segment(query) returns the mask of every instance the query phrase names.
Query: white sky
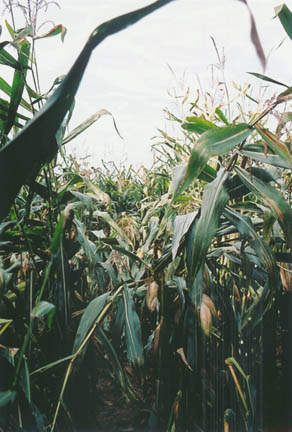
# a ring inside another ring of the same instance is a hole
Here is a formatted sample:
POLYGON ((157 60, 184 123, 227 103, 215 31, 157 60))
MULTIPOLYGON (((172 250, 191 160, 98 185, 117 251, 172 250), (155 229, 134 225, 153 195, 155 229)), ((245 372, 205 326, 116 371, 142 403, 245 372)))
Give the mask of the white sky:
MULTIPOLYGON (((107 39, 95 49, 76 97, 76 105, 71 125, 71 129, 102 108, 112 112, 124 141, 117 136, 110 116, 103 117, 82 135, 67 146, 68 150, 80 156, 91 155, 90 164, 99 165, 101 158, 121 163, 150 166, 152 161, 151 145, 158 141, 150 139, 157 134, 157 127, 168 131, 170 126, 163 112, 164 108, 175 109, 174 99, 169 94, 183 94, 189 86, 191 90, 190 102, 194 100, 199 77, 205 91, 209 90, 211 85, 211 65, 218 62, 210 36, 213 36, 220 51, 224 48, 226 60, 225 72, 228 83, 234 81, 240 84, 250 81, 256 89, 261 83, 245 73, 249 71, 262 73, 261 66, 249 38, 250 26, 248 11, 243 3, 233 0, 176 0, 124 31, 107 39)), ((60 10, 54 5, 50 6, 45 18, 66 26, 68 31, 63 45, 59 37, 37 41, 37 57, 43 92, 47 90, 56 77, 68 71, 94 28, 106 20, 150 3, 144 0, 109 0, 105 1, 87 0, 59 0, 60 10)), ((250 0, 249 4, 254 14, 261 41, 267 54, 279 44, 286 36, 278 19, 274 19, 274 7, 280 4, 280 0, 250 0)), ((280 49, 272 51, 265 74, 290 85, 292 77, 291 62, 292 42, 287 37, 280 49)), ((292 0, 285 2, 292 10, 292 0)), ((275 91, 282 90, 274 86, 275 91)))

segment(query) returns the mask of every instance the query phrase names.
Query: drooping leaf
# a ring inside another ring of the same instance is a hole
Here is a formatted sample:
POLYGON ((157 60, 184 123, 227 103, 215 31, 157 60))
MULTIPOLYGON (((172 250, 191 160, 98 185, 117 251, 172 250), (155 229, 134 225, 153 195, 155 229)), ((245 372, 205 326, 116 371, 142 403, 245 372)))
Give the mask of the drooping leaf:
POLYGON ((101 295, 97 297, 89 303, 83 314, 79 324, 77 332, 75 338, 72 353, 75 354, 78 350, 82 344, 87 334, 96 320, 100 313, 104 307, 109 297, 110 293, 106 292, 107 293, 101 295))
POLYGON ((173 190, 174 199, 187 187, 191 184, 194 179, 199 175, 205 166, 210 157, 227 153, 233 149, 251 134, 252 130, 250 126, 244 123, 234 126, 228 126, 221 128, 212 129, 202 134, 194 145, 184 176, 181 180, 176 182, 176 189, 173 190))
POLYGON ((130 363, 137 367, 141 367, 144 362, 143 348, 141 334, 140 321, 136 311, 134 301, 129 290, 126 286, 123 292, 124 303, 125 305, 125 334, 127 353, 127 357, 130 363))
POLYGON ((84 224, 82 224, 75 216, 74 221, 77 232, 76 240, 79 242, 83 249, 85 253, 90 265, 91 265, 95 262, 96 250, 96 246, 92 241, 87 238, 85 231, 84 224))
POLYGON ((270 208, 272 214, 278 221, 286 237, 286 239, 290 247, 292 247, 292 212, 291 208, 289 204, 285 199, 283 195, 276 189, 270 185, 257 178, 252 176, 246 171, 239 167, 234 168, 243 182, 249 189, 249 190, 257 195, 262 201, 266 207, 270 208))
POLYGON ((182 215, 176 216, 175 220, 174 221, 173 236, 172 243, 172 259, 174 260, 176 256, 181 240, 185 234, 186 234, 198 212, 196 211, 186 215, 182 215))
POLYGON ((105 192, 97 185, 92 182, 87 178, 84 177, 83 180, 84 182, 87 186, 90 191, 88 194, 90 196, 94 199, 101 202, 110 208, 111 208, 111 199, 109 195, 105 192))
POLYGON ((101 109, 79 125, 70 132, 68 136, 65 137, 62 143, 63 144, 65 144, 76 138, 76 137, 84 131, 98 120, 104 115, 109 115, 112 117, 114 124, 115 128, 119 135, 121 137, 117 129, 116 124, 114 118, 110 112, 104 109, 101 109))
POLYGON ((94 217, 101 218, 110 225, 113 229, 118 235, 122 246, 127 247, 130 245, 132 246, 132 242, 126 234, 112 218, 109 213, 96 210, 93 214, 94 217))
POLYGON ((93 201, 91 197, 86 193, 82 193, 77 191, 71 190, 70 193, 75 197, 86 207, 90 210, 93 210, 94 206, 93 205, 93 201))
POLYGON ((251 396, 251 392, 249 382, 249 377, 246 375, 241 367, 234 357, 230 357, 225 360, 225 362, 228 366, 233 365, 235 366, 240 373, 244 379, 247 387, 249 398, 252 413, 254 416, 254 408, 253 401, 251 396))
POLYGON ((275 258, 270 248, 261 238, 257 233, 249 217, 246 216, 228 207, 226 207, 224 211, 225 216, 238 230, 249 242, 251 246, 257 254, 263 264, 263 268, 271 275, 275 270, 276 266, 275 258))
POLYGON ((228 194, 225 187, 225 183, 230 174, 222 169, 219 172, 216 179, 207 185, 204 190, 200 217, 196 225, 194 235, 194 242, 192 251, 191 266, 191 272, 190 279, 192 284, 196 276, 206 257, 207 252, 216 232, 219 223, 219 219, 229 198, 228 194))
POLYGON ((58 149, 56 139, 57 132, 61 126, 64 119, 71 106, 92 52, 105 38, 122 30, 138 21, 159 8, 169 3, 174 0, 158 0, 148 6, 110 20, 102 24, 94 30, 85 46, 67 75, 54 93, 48 100, 43 107, 8 144, 1 148, 0 153, 0 194, 1 198, 0 215, 0 221, 7 215, 12 204, 22 185, 29 181, 34 180, 42 165, 52 160, 55 156, 58 149))
POLYGON ((48 326, 50 327, 50 324, 54 314, 55 314, 56 308, 57 307, 53 304, 46 301, 40 301, 33 309, 31 313, 32 318, 40 318, 45 316, 48 315, 48 322, 49 322, 48 326))
POLYGON ((266 63, 266 59, 262 45, 260 41, 256 26, 255 20, 252 13, 246 0, 238 0, 245 4, 249 12, 251 25, 251 29, 250 34, 251 40, 255 47, 258 57, 259 58, 262 65, 263 69, 265 69, 266 63))
POLYGON ((255 152, 246 150, 242 150, 241 149, 240 154, 249 158, 260 161, 260 162, 268 164, 274 166, 286 169, 290 169, 290 163, 285 161, 279 156, 271 154, 266 154, 263 152, 255 152))
POLYGON ((145 243, 144 244, 142 249, 143 253, 147 252, 149 248, 156 236, 159 230, 159 218, 156 216, 152 216, 149 222, 149 234, 145 243))
POLYGON ((290 169, 292 166, 292 157, 288 149, 284 143, 276 136, 268 130, 264 128, 259 124, 255 126, 255 127, 266 143, 271 151, 279 156, 285 163, 289 163, 290 165, 290 169))
POLYGON ((59 34, 61 34, 61 39, 63 43, 64 41, 64 39, 67 32, 67 29, 62 25, 61 24, 54 26, 54 27, 44 34, 35 37, 35 41, 37 39, 41 39, 58 35, 59 34))

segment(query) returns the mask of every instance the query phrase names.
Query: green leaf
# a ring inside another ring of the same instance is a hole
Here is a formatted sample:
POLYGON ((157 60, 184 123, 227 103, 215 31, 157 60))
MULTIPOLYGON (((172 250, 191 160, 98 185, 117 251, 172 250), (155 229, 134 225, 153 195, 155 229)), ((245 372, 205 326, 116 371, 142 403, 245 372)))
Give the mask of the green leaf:
POLYGON ((194 241, 191 260, 191 273, 190 277, 191 285, 192 286, 198 272, 204 262, 210 245, 215 235, 219 223, 219 219, 229 198, 229 196, 225 188, 225 183, 230 174, 222 169, 218 173, 217 178, 206 186, 204 190, 200 217, 196 225, 194 235, 194 241))
POLYGON ((186 122, 182 124, 182 126, 181 127, 189 132, 192 132, 200 134, 204 133, 204 132, 214 128, 217 128, 217 126, 211 122, 205 119, 204 116, 199 117, 193 116, 186 118, 186 122))
POLYGON ((21 130, 9 143, 0 149, 0 194, 1 198, 0 221, 8 214, 10 208, 22 185, 34 179, 43 164, 49 162, 55 157, 58 150, 56 135, 67 113, 70 109, 93 50, 106 38, 128 27, 159 8, 174 0, 158 0, 148 6, 110 20, 102 24, 95 29, 66 77, 41 109, 21 130))
POLYGON ((264 270, 271 275, 275 271, 276 265, 275 258, 270 248, 258 235, 249 217, 243 215, 228 207, 226 207, 224 211, 224 215, 238 230, 249 242, 251 247, 252 247, 260 259, 263 265, 264 270))
POLYGON ((48 315, 48 328, 52 327, 51 326, 52 320, 54 315, 56 311, 56 306, 53 304, 46 301, 40 301, 33 309, 31 313, 31 317, 34 318, 39 318, 48 315))
POLYGON ((74 221, 76 227, 77 233, 76 239, 82 247, 85 253, 90 265, 91 265, 95 262, 96 252, 96 245, 91 241, 87 238, 85 231, 84 224, 82 224, 75 216, 74 221))
POLYGON ((275 84, 283 86, 288 88, 289 87, 285 84, 273 79, 269 77, 258 73, 248 72, 250 74, 262 80, 274 83, 275 84))
POLYGON ((140 321, 136 311, 134 302, 129 290, 126 286, 123 292, 123 296, 125 307, 125 334, 127 353, 127 357, 130 363, 137 367, 141 367, 144 363, 143 348, 141 334, 140 321))
POLYGON ((60 359, 56 361, 50 363, 32 372, 31 371, 31 375, 37 374, 38 373, 42 373, 66 361, 67 361, 71 360, 74 356, 74 354, 71 354, 71 355, 60 359))
POLYGON ((64 226, 64 214, 62 213, 56 226, 51 244, 50 249, 53 256, 55 256, 58 254, 60 247, 60 243, 62 238, 64 226))
POLYGON ((85 183, 90 191, 92 191, 87 194, 90 196, 94 199, 101 202, 110 208, 111 208, 111 200, 110 196, 106 193, 99 187, 95 184, 91 182, 88 178, 83 178, 84 183, 85 183))
MULTIPOLYGON (((12 319, 6 319, 0 318, 0 335, 4 333, 5 331, 13 321, 12 319)), ((1 274, 0 276, 0 281, 1 279, 1 274)))
POLYGON ((286 163, 288 162, 290 165, 290 169, 292 166, 292 157, 288 149, 284 143, 278 138, 268 130, 264 128, 259 124, 255 126, 255 127, 258 132, 262 137, 267 144, 269 148, 272 152, 276 154, 286 163))
MULTIPOLYGON (((1 90, 11 98, 12 92, 12 88, 1 76, 0 79, 0 90, 1 90)), ((22 98, 21 97, 20 105, 24 108, 31 112, 32 112, 32 108, 30 104, 22 98)))
POLYGON ((15 400, 16 396, 16 391, 8 390, 6 391, 0 391, 0 408, 5 406, 11 402, 12 402, 15 400))
POLYGON ((286 237, 288 243, 291 248, 292 246, 292 211, 290 206, 281 193, 276 189, 268 184, 257 178, 251 175, 240 167, 236 167, 235 169, 242 181, 249 189, 252 192, 258 196, 266 207, 270 208, 272 214, 278 221, 286 237))
POLYGON ((195 211, 186 215, 182 215, 176 216, 175 220, 174 221, 173 236, 172 243, 172 259, 174 260, 176 256, 180 243, 184 235, 186 234, 193 222, 199 211, 195 211))
POLYGON ((282 158, 276 155, 270 154, 265 154, 262 152, 256 152, 250 151, 242 150, 241 149, 240 154, 249 158, 260 161, 260 162, 268 164, 274 166, 286 169, 288 169, 291 167, 289 163, 284 161, 282 158))
POLYGON ((86 207, 90 210, 93 210, 94 206, 93 205, 93 201, 91 197, 84 193, 79 192, 72 190, 69 192, 75 197, 86 207))
POLYGON ((143 253, 147 252, 149 249, 159 230, 159 219, 157 216, 153 216, 150 218, 149 225, 149 234, 142 248, 143 253))
POLYGON ((275 12, 276 14, 279 18, 281 23, 289 37, 292 41, 292 14, 290 10, 286 5, 287 4, 283 4, 276 7, 275 8, 275 12))
POLYGON ((118 235, 120 237, 121 245, 126 247, 129 245, 133 246, 131 241, 127 235, 112 218, 109 214, 109 213, 96 210, 93 214, 93 216, 97 218, 101 218, 110 225, 113 229, 118 235))
POLYGON ((176 189, 173 190, 173 199, 175 200, 178 195, 187 187, 191 184, 194 179, 199 175, 204 168, 209 158, 219 155, 227 153, 233 149, 251 134, 252 130, 249 125, 244 123, 233 126, 229 126, 221 128, 216 128, 203 133, 196 142, 192 151, 184 176, 180 182, 176 181, 176 189))
MULTIPOLYGON (((225 363, 228 365, 234 365, 240 373, 244 379, 248 390, 249 399, 251 408, 252 409, 252 413, 254 416, 254 410, 253 401, 249 384, 249 378, 244 372, 237 361, 236 361, 234 357, 230 357, 225 360, 225 363)), ((242 393, 240 395, 247 412, 248 412, 248 409, 246 404, 245 399, 242 393)))
POLYGON ((222 111, 218 106, 215 111, 215 112, 222 122, 226 124, 228 127, 229 123, 226 117, 222 111))
MULTIPOLYGON (((22 70, 22 68, 19 62, 11 55, 10 55, 8 51, 4 50, 4 48, 0 49, 0 64, 2 64, 13 68, 18 70, 22 70)), ((29 69, 30 69, 29 65, 24 68, 29 69)), ((7 44, 9 43, 8 41, 7 44)))
POLYGON ((79 324, 77 332, 75 338, 73 347, 72 354, 75 354, 81 346, 87 334, 95 322, 100 313, 103 309, 109 297, 110 293, 108 292, 101 295, 92 300, 86 308, 83 314, 79 324))
POLYGON ((23 389, 25 395, 29 403, 31 403, 31 386, 30 377, 27 360, 24 358, 20 379, 21 385, 23 389))
POLYGON ((22 96, 25 86, 25 82, 27 69, 24 68, 28 65, 29 59, 30 49, 30 45, 27 41, 23 41, 19 46, 19 51, 18 56, 19 62, 23 67, 23 71, 15 70, 11 90, 10 101, 7 119, 5 127, 4 132, 7 136, 15 121, 19 105, 21 102, 22 96))

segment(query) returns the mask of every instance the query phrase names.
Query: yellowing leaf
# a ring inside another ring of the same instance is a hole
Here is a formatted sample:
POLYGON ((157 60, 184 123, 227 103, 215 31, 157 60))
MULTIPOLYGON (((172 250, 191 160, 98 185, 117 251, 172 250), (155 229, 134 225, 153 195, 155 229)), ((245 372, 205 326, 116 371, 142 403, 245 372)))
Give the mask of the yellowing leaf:
POLYGON ((63 43, 64 41, 64 39, 67 32, 67 28, 60 24, 53 27, 53 28, 46 33, 36 37, 35 39, 43 39, 43 38, 55 36, 61 33, 61 39, 63 43))
POLYGON ((288 149, 284 143, 276 136, 268 130, 264 128, 259 124, 257 126, 256 124, 256 129, 262 137, 267 145, 268 145, 269 149, 283 159, 286 163, 288 162, 292 168, 292 157, 288 149))

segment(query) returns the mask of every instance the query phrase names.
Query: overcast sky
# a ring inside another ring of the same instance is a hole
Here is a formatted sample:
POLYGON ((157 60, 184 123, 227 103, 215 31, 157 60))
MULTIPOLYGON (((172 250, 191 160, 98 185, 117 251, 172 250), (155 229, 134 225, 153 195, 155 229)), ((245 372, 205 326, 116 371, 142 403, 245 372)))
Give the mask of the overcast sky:
MULTIPOLYGON (((169 130, 170 125, 163 112, 164 108, 175 109, 175 100, 171 95, 183 95, 189 86, 191 90, 190 101, 194 100, 199 77, 205 92, 212 86, 210 65, 218 62, 211 37, 215 39, 220 52, 224 49, 226 60, 225 73, 229 86, 233 80, 240 84, 250 81, 255 89, 261 84, 245 72, 263 72, 249 38, 250 26, 248 11, 243 3, 233 0, 176 0, 124 31, 105 40, 93 53, 76 98, 76 107, 71 124, 72 128, 103 107, 112 113, 124 140, 120 139, 115 131, 110 117, 103 117, 68 147, 68 151, 75 152, 80 156, 91 155, 91 164, 98 165, 101 159, 150 166, 152 161, 151 145, 159 140, 150 139, 157 134, 157 128, 169 130)), ((68 71, 94 28, 106 20, 150 3, 144 0, 109 0, 105 1, 85 0, 59 0, 60 9, 53 5, 49 7, 46 19, 65 26, 68 31, 63 44, 58 37, 37 41, 37 54, 42 90, 47 90, 56 77, 68 71)), ((287 39, 279 49, 274 50, 286 36, 278 19, 274 19, 274 8, 280 1, 268 0, 250 0, 249 4, 255 16, 259 34, 266 54, 273 50, 265 73, 288 84, 292 81, 291 64, 292 42, 287 39)), ((292 10, 292 0, 285 2, 292 10)))

